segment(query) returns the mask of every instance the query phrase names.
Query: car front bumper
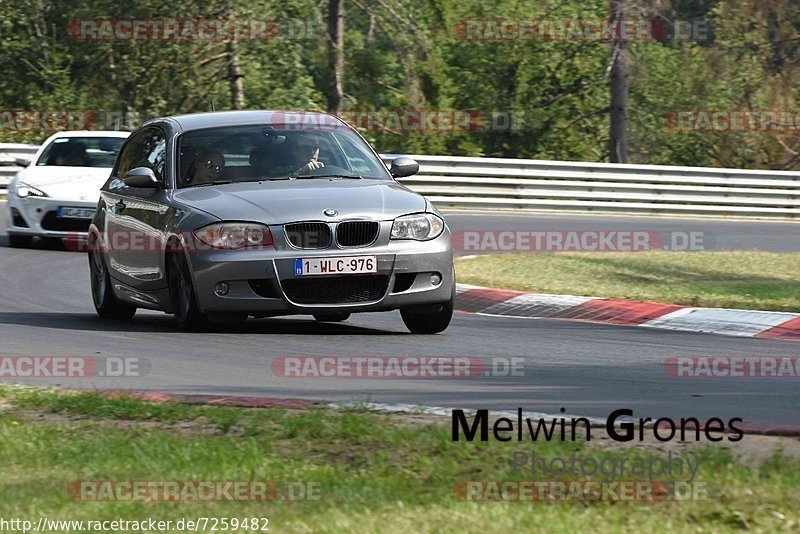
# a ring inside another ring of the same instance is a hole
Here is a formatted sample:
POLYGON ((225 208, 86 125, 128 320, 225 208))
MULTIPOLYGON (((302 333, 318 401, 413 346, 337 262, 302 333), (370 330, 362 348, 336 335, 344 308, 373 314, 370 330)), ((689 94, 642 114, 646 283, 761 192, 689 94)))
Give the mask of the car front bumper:
POLYGON ((97 205, 97 201, 67 200, 48 197, 30 197, 20 198, 13 194, 9 194, 7 198, 7 233, 13 235, 64 238, 85 236, 92 219, 62 218, 57 216, 59 207, 85 208, 94 210, 97 205))
POLYGON ((389 241, 383 245, 359 249, 315 250, 273 250, 209 251, 188 253, 188 258, 194 278, 196 296, 201 310, 206 313, 241 313, 270 315, 381 311, 416 306, 437 306, 450 300, 454 286, 453 256, 448 231, 432 241, 389 241), (375 256, 377 260, 377 273, 303 276, 295 276, 293 267, 296 258, 323 258, 338 256, 375 256), (214 291, 219 282, 226 283, 229 289, 227 294, 221 295, 214 291))

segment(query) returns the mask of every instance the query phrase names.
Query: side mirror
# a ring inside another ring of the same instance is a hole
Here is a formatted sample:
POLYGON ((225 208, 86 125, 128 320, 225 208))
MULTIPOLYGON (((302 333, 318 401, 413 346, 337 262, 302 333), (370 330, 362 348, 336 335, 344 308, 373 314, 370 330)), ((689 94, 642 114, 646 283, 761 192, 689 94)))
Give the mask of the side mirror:
POLYGON ((31 159, 24 157, 15 157, 14 159, 14 163, 18 166, 23 167, 27 167, 31 164, 31 159))
POLYGON ((161 183, 157 179, 152 169, 145 167, 137 167, 129 170, 124 176, 123 181, 128 187, 141 188, 152 188, 156 189, 162 187, 161 183))
POLYGON ((389 170, 391 175, 396 178, 411 176, 419 172, 419 164, 413 159, 406 157, 400 157, 393 159, 389 170))

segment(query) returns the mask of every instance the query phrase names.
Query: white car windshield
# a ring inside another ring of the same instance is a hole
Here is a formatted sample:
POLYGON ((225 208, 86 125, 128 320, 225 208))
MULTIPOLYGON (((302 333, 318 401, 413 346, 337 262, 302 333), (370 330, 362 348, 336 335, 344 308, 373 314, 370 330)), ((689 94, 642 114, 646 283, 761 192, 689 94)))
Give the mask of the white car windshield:
POLYGON ((59 137, 52 141, 44 150, 36 163, 36 166, 103 167, 113 168, 118 153, 125 139, 121 137, 59 137))

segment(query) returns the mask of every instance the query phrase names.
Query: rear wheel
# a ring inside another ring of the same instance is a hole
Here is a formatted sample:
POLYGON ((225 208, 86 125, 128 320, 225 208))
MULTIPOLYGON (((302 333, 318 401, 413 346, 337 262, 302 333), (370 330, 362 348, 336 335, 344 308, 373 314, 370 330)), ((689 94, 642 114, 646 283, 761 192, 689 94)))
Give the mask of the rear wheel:
POLYGON ((129 319, 135 315, 136 307, 118 301, 114 295, 109 273, 102 252, 93 245, 97 242, 90 237, 89 261, 90 265, 92 299, 97 313, 101 317, 111 319, 129 319))
POLYGON ((346 321, 350 317, 351 313, 333 313, 329 314, 313 314, 314 320, 321 322, 339 322, 346 321))
POLYGON ((15 248, 26 248, 31 246, 33 239, 31 236, 19 235, 14 235, 8 234, 8 240, 9 246, 15 248))
POLYGON ((179 249, 168 252, 168 285, 171 304, 174 316, 181 327, 190 330, 200 330, 208 326, 208 319, 206 315, 200 312, 195 295, 191 273, 183 250, 179 249))
POLYGON ((435 334, 443 331, 449 326, 453 313, 456 293, 454 285, 450 300, 442 304, 440 309, 433 311, 419 311, 415 308, 401 309, 401 316, 406 327, 414 334, 435 334))

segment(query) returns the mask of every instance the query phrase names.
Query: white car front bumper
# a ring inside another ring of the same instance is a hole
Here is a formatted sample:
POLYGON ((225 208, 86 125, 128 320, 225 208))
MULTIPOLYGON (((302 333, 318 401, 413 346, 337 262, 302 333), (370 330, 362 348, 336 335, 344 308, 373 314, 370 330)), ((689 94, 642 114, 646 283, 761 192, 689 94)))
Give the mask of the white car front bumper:
POLYGON ((94 210, 97 205, 97 201, 73 200, 65 200, 48 197, 31 197, 19 198, 9 190, 7 206, 7 233, 11 235, 50 237, 60 238, 67 237, 76 237, 85 235, 91 222, 91 218, 80 218, 58 217, 60 207, 80 208, 94 210))

